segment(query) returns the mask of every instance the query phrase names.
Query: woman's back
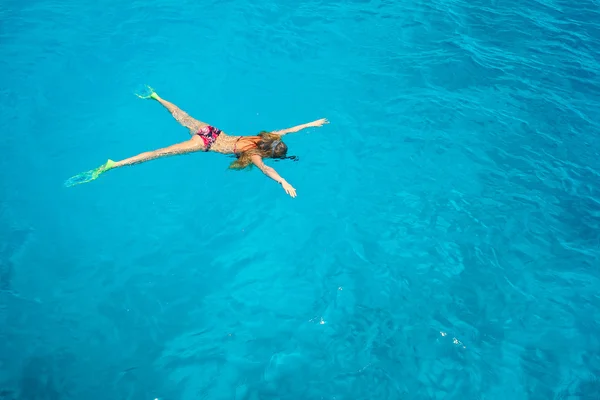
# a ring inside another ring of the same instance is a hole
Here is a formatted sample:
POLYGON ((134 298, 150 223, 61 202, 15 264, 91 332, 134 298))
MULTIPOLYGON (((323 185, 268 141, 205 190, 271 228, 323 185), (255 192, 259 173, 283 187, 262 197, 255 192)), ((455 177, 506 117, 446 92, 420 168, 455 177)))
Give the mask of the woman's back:
POLYGON ((224 154, 240 153, 252 147, 256 146, 256 143, 260 140, 260 136, 231 136, 224 133, 221 133, 214 144, 212 146, 210 150, 216 152, 224 154))

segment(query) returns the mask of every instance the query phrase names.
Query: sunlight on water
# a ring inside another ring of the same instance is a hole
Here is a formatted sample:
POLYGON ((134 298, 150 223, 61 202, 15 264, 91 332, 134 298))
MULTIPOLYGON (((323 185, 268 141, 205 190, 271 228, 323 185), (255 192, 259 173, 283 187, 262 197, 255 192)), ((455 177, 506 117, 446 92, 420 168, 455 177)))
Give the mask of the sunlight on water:
POLYGON ((134 2, 66 3, 44 0, 0 4, 1 75, 0 198, 0 399, 7 399, 501 399, 600 399, 599 283, 600 241, 599 66, 600 10, 596 1, 476 1, 235 2, 134 2), (257 170, 239 172, 227 169, 233 158, 211 153, 172 157, 113 171, 96 180, 102 167, 67 178, 97 165, 188 140, 190 135, 158 102, 133 95, 146 83, 191 115, 232 135, 249 135, 327 118, 331 124, 284 137, 294 160, 266 161, 298 190, 295 200, 257 170))

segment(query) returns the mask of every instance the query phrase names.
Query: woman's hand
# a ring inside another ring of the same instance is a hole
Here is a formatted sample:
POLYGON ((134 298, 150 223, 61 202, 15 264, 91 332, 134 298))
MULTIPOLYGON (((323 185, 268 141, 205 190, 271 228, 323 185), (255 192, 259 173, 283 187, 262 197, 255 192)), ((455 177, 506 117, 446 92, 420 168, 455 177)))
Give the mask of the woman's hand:
POLYGON ((289 128, 280 130, 273 131, 270 133, 276 134, 282 136, 291 133, 297 132, 304 129, 312 127, 320 127, 324 125, 329 123, 329 121, 325 118, 323 118, 318 120, 289 128))
POLYGON ((288 183, 284 181, 280 183, 281 184, 286 193, 292 197, 293 198, 297 197, 296 196, 296 190, 288 183))
POLYGON ((320 127, 324 125, 329 123, 329 121, 325 118, 323 118, 312 122, 308 124, 311 127, 320 127))

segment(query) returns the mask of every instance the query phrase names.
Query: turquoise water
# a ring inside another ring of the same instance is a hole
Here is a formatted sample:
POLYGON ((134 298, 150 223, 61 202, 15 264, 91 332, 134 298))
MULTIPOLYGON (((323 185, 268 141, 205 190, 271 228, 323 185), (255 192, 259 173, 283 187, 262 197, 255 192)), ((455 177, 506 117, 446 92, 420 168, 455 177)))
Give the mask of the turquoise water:
POLYGON ((5 0, 0 9, 0 399, 304 399, 600 399, 600 208, 599 105, 600 4, 596 0, 468 1, 243 2, 137 1, 65 2, 5 0), (326 117, 332 124, 290 136, 286 143, 299 162, 270 163, 299 191, 295 200, 258 172, 227 171, 231 158, 212 153, 170 158, 107 173, 93 183, 66 189, 64 179, 104 163, 188 139, 188 134, 157 103, 138 99, 132 94, 146 83, 194 116, 233 134, 252 134, 264 129, 278 129, 326 117))

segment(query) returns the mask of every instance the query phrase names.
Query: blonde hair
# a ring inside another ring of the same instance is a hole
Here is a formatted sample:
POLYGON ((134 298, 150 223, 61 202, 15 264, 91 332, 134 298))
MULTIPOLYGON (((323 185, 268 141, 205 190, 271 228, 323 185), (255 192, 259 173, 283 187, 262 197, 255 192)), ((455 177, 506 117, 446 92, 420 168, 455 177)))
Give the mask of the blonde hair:
POLYGON ((229 168, 231 169, 242 170, 253 165, 252 160, 252 155, 258 155, 262 158, 269 158, 275 155, 279 157, 284 157, 287 151, 287 147, 281 140, 281 136, 266 131, 262 131, 258 135, 260 139, 256 145, 249 148, 249 149, 242 151, 236 160, 230 164, 229 168), (274 148, 272 146, 275 141, 281 142, 274 148))

